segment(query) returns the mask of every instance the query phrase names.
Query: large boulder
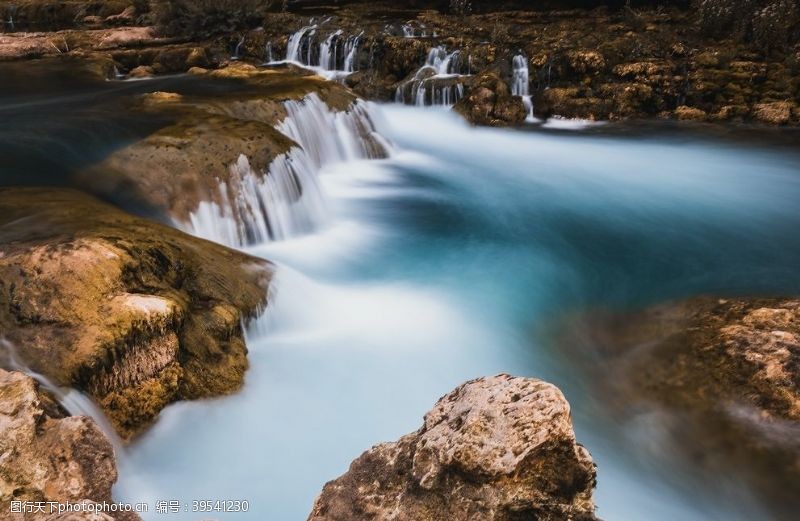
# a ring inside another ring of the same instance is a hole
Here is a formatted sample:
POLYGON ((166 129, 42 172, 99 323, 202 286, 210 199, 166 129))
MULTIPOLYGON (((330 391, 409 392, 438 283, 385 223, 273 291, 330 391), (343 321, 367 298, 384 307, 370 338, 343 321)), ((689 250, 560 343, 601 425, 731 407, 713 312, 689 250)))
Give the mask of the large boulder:
POLYGON ((263 261, 140 218, 134 217, 71 189, 0 189, 0 329, 27 365, 63 385, 82 389, 97 400, 123 437, 131 436, 152 421, 163 407, 174 400, 230 393, 241 386, 247 363, 242 324, 264 307, 271 266, 263 261))
MULTIPOLYGON (((626 313, 590 318, 588 330, 570 323, 569 329, 589 339, 593 353, 580 353, 580 359, 592 360, 587 379, 600 387, 597 391, 612 414, 622 420, 635 422, 638 415, 658 424, 663 449, 673 460, 675 455, 685 455, 687 465, 710 476, 730 475, 749 484, 776 518, 792 518, 800 491, 800 300, 788 298, 719 298, 704 297, 658 305, 633 314, 626 313)), ((571 337, 564 345, 576 345, 580 340, 571 337)))
MULTIPOLYGON (((113 446, 91 418, 84 416, 67 416, 50 395, 42 391, 36 381, 20 372, 11 372, 0 369, 0 469, 0 506, 2 518, 10 521, 67 519, 66 514, 51 510, 49 502, 77 504, 83 502, 112 503, 112 487, 117 478, 113 446), (44 504, 44 511, 40 513, 35 505, 30 513, 25 502, 31 505, 44 504), (12 502, 18 502, 17 507, 12 509, 12 502)), ((71 519, 112 520, 107 514, 72 514, 71 519)), ((117 519, 138 519, 137 515, 129 512, 115 515, 117 519)))
POLYGON ((378 444, 354 461, 347 473, 326 485, 315 504, 309 521, 325 521, 459 519, 505 521, 524 519, 557 520, 595 520, 592 493, 595 483, 595 466, 588 451, 576 442, 567 401, 555 386, 539 380, 500 375, 470 381, 439 400, 432 410, 426 414, 423 426, 417 431, 402 437, 397 442, 378 444))

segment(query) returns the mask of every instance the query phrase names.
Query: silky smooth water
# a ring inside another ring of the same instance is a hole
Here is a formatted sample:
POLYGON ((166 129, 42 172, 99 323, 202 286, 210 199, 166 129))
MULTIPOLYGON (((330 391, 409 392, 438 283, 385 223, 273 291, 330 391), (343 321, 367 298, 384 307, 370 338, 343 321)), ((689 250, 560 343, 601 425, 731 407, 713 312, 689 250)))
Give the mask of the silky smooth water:
MULTIPOLYGON (((653 429, 614 422, 572 359, 546 333, 562 315, 592 308, 634 308, 655 301, 698 294, 797 293, 800 289, 800 158, 793 153, 700 139, 630 138, 580 134, 473 129, 447 111, 394 106, 381 108, 380 131, 397 146, 393 157, 378 161, 350 161, 325 168, 320 183, 330 205, 330 223, 315 234, 254 247, 248 251, 278 263, 268 311, 249 331, 250 369, 243 392, 227 398, 171 405, 156 424, 122 456, 116 498, 127 501, 247 499, 249 514, 213 514, 214 519, 304 520, 324 483, 344 472, 352 460, 375 443, 392 440, 419 427, 423 415, 441 395, 468 379, 501 372, 545 378, 561 387, 572 406, 578 439, 590 449, 598 465, 597 513, 606 520, 767 519, 768 515, 735 476, 705 477, 672 456, 653 429)), ((200 515, 185 513, 171 518, 198 519, 200 515)))

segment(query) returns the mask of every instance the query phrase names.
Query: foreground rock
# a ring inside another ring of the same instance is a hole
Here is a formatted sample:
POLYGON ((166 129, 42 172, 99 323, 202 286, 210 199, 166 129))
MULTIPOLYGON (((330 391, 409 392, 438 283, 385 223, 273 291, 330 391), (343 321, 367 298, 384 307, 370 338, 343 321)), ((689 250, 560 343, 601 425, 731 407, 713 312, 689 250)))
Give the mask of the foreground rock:
POLYGON ((131 436, 151 422, 162 408, 172 401, 228 393, 240 388, 247 365, 242 323, 259 312, 265 303, 270 268, 265 262, 122 212, 85 195, 69 190, 43 189, 0 189, 0 328, 26 364, 64 386, 79 388, 96 399, 123 437, 131 436))
POLYGON ((663 419, 661 430, 675 446, 675 451, 691 459, 692 464, 714 475, 735 475, 744 477, 763 498, 765 504, 781 518, 794 510, 800 490, 800 301, 793 299, 723 299, 699 298, 683 302, 658 306, 633 315, 617 315, 591 320, 590 332, 601 357, 590 356, 595 361, 592 380, 609 387, 610 403, 623 418, 648 412, 663 419))
MULTIPOLYGON (((69 417, 50 396, 40 390, 38 384, 31 378, 21 373, 0 370, 0 451, 2 458, 0 477, 0 517, 11 521, 68 519, 51 514, 49 504, 43 513, 11 513, 11 502, 55 502, 63 504, 90 501, 97 503, 112 503, 111 490, 117 478, 117 473, 112 445, 90 417, 69 417)), ((129 512, 110 516, 103 514, 73 514, 72 519, 123 520, 139 519, 136 514, 129 512)))
POLYGON ((324 521, 458 519, 506 521, 525 519, 556 520, 595 520, 592 493, 595 483, 595 467, 587 450, 576 442, 571 422, 569 405, 557 387, 541 381, 501 375, 469 381, 441 399, 425 417, 424 426, 396 442, 377 445, 355 460, 347 473, 326 485, 316 502, 309 521, 324 521))

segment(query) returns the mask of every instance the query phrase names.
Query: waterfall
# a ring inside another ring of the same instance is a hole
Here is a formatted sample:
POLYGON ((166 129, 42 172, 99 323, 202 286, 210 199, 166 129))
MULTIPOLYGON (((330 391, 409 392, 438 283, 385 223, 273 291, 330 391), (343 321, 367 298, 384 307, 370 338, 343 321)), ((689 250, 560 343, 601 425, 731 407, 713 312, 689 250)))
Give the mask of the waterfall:
POLYGON ((235 47, 235 48, 234 52, 230 59, 236 60, 240 59, 240 52, 241 48, 245 42, 247 36, 243 35, 235 47))
POLYGON ((311 25, 302 28, 290 36, 287 46, 286 61, 310 65, 309 63, 304 62, 302 54, 303 48, 305 46, 309 48, 309 52, 310 54, 311 41, 316 31, 317 27, 316 25, 311 25))
POLYGON ((529 85, 530 81, 526 56, 519 54, 513 57, 512 64, 513 73, 511 87, 512 95, 521 96, 528 115, 526 120, 530 122, 536 121, 533 111, 534 109, 529 85))
POLYGON ((232 246, 240 247, 272 240, 281 240, 309 232, 324 221, 326 214, 326 205, 318 181, 315 167, 302 149, 295 147, 273 160, 266 175, 260 175, 253 170, 246 156, 240 155, 238 161, 230 166, 229 183, 221 182, 219 186, 219 201, 204 201, 199 204, 197 210, 190 215, 190 230, 199 237, 232 246))
POLYGON ((75 389, 65 389, 57 385, 44 375, 34 371, 19 359, 15 345, 0 336, 0 354, 4 360, 1 366, 10 371, 18 371, 26 374, 35 380, 56 399, 71 416, 87 416, 91 417, 113 445, 115 451, 119 454, 122 449, 123 445, 115 430, 98 406, 88 397, 75 389))
POLYGON ((274 62, 273 50, 273 46, 271 41, 265 45, 265 63, 269 64, 274 62))
POLYGON ((408 103, 419 106, 434 105, 451 106, 464 96, 464 86, 460 79, 462 75, 461 51, 457 50, 449 53, 444 46, 438 46, 429 50, 425 63, 414 75, 411 79, 398 86, 395 95, 395 101, 399 103, 408 103))
POLYGON ((357 56, 359 48, 360 39, 363 34, 363 32, 356 36, 352 36, 346 41, 344 50, 345 54, 345 58, 343 70, 349 73, 356 71, 358 65, 357 60, 357 56))
POLYGON ((331 33, 317 46, 314 39, 319 31, 319 25, 309 25, 292 34, 288 43, 285 61, 316 69, 323 73, 352 73, 357 69, 359 45, 364 32, 344 38, 344 30, 339 29, 331 33))
POLYGON ((319 181, 319 171, 327 166, 344 161, 381 158, 387 155, 390 147, 377 132, 367 104, 356 101, 347 112, 332 111, 315 92, 302 100, 284 102, 287 116, 276 128, 299 145, 273 159, 265 174, 255 172, 246 156, 241 155, 236 163, 230 166, 228 181, 219 183, 217 197, 209 201, 202 201, 189 217, 189 222, 178 226, 197 236, 234 247, 240 247, 270 241, 283 240, 309 233, 323 226, 328 220, 326 200, 319 181))

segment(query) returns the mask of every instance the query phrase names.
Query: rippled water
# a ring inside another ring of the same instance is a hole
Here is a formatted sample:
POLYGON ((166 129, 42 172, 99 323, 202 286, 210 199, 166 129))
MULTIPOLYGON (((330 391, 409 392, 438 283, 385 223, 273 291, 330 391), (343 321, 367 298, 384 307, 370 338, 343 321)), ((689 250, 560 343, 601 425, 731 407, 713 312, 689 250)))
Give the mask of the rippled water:
POLYGON ((437 398, 465 380, 502 371, 544 378, 560 386, 572 405, 579 440, 589 448, 599 466, 598 515, 609 520, 759 519, 768 517, 735 476, 706 477, 681 464, 658 441, 658 430, 619 424, 608 415, 569 355, 557 349, 547 330, 566 313, 599 307, 637 307, 653 301, 702 293, 797 293, 800 289, 800 181, 798 154, 698 138, 638 137, 472 129, 448 112, 400 107, 382 107, 384 132, 398 147, 389 160, 348 162, 326 169, 321 184, 331 203, 332 221, 319 233, 250 250, 279 263, 271 309, 249 332, 251 366, 243 392, 233 397, 169 406, 155 426, 124 455, 116 497, 125 501, 247 499, 250 514, 214 515, 221 519, 304 520, 321 485, 345 471, 350 461, 372 445, 416 429, 437 398))

